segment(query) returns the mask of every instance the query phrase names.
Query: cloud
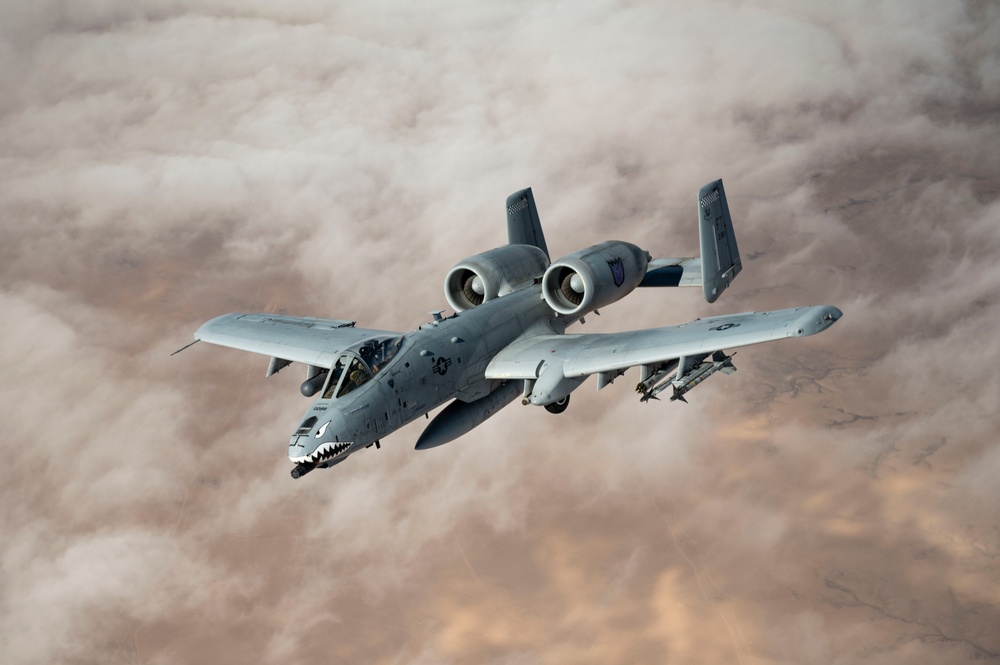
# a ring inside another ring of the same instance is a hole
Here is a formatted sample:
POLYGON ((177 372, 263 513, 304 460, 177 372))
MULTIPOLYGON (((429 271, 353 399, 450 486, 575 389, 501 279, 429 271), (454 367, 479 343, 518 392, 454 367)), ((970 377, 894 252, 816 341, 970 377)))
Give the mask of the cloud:
POLYGON ((1000 385, 994 373, 1000 207, 998 10, 992 2, 850 3, 813 7, 791 2, 526 2, 477 7, 448 3, 119 2, 8 4, 0 8, 0 319, 1 417, 8 439, 0 479, 0 654, 5 662, 176 660, 443 662, 964 662, 997 656, 996 406, 1000 385), (735 358, 739 372, 694 391, 690 405, 637 403, 629 374, 598 394, 587 383, 561 418, 515 404, 467 437, 432 452, 412 453, 420 421, 335 469, 291 482, 283 444, 304 408, 296 366, 264 381, 265 359, 202 345, 170 358, 204 319, 239 309, 358 319, 359 325, 410 331, 442 303, 441 280, 452 263, 504 241, 502 204, 509 192, 532 185, 553 254, 614 237, 636 242, 662 257, 695 253, 694 196, 701 183, 725 178, 746 268, 720 303, 709 307, 695 291, 636 293, 585 325, 592 332, 670 324, 717 313, 830 302, 847 316, 821 337, 747 349, 735 358))

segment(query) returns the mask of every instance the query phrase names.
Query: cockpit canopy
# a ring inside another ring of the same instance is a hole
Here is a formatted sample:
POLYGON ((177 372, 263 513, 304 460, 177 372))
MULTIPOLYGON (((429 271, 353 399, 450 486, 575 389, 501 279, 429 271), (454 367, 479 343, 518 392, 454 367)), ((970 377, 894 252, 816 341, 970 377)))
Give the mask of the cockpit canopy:
POLYGON ((368 382, 384 368, 398 352, 402 345, 403 336, 380 336, 363 341, 360 345, 344 352, 329 373, 323 390, 322 399, 339 398, 353 391, 368 382))

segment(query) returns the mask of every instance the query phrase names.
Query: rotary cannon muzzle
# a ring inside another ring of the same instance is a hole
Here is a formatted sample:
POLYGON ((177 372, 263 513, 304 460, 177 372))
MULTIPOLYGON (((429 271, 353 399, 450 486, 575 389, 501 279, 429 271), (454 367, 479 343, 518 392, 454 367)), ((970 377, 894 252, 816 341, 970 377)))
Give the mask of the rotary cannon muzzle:
POLYGON ((294 480, 300 478, 316 468, 317 464, 314 462, 304 462, 296 465, 291 471, 291 476, 294 480))

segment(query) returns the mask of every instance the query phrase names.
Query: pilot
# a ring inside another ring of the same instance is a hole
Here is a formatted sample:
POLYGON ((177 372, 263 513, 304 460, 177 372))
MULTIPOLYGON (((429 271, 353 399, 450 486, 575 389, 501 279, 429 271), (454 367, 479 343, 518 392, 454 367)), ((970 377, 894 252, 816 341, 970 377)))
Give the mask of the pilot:
POLYGON ((370 368, 373 374, 377 374, 382 363, 383 357, 384 354, 379 352, 383 349, 372 345, 366 345, 359 350, 359 355, 362 359, 370 368))
POLYGON ((348 379, 350 386, 349 390, 356 388, 365 383, 368 377, 368 373, 364 367, 356 364, 349 374, 348 379))

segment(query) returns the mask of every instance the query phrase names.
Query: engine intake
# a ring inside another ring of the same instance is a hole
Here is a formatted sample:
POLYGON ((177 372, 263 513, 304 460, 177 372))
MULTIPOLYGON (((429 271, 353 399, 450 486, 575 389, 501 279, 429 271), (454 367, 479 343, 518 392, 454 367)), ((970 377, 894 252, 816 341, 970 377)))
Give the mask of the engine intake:
POLYGON ((447 301, 456 312, 464 311, 528 285, 544 274, 549 262, 544 252, 536 247, 528 245, 507 245, 465 259, 450 270, 445 279, 444 288, 447 301))
POLYGON ((549 266, 542 279, 542 293, 546 301, 557 313, 568 316, 578 316, 617 301, 635 289, 644 277, 650 257, 648 253, 633 244, 620 241, 608 241, 564 256, 549 266))

